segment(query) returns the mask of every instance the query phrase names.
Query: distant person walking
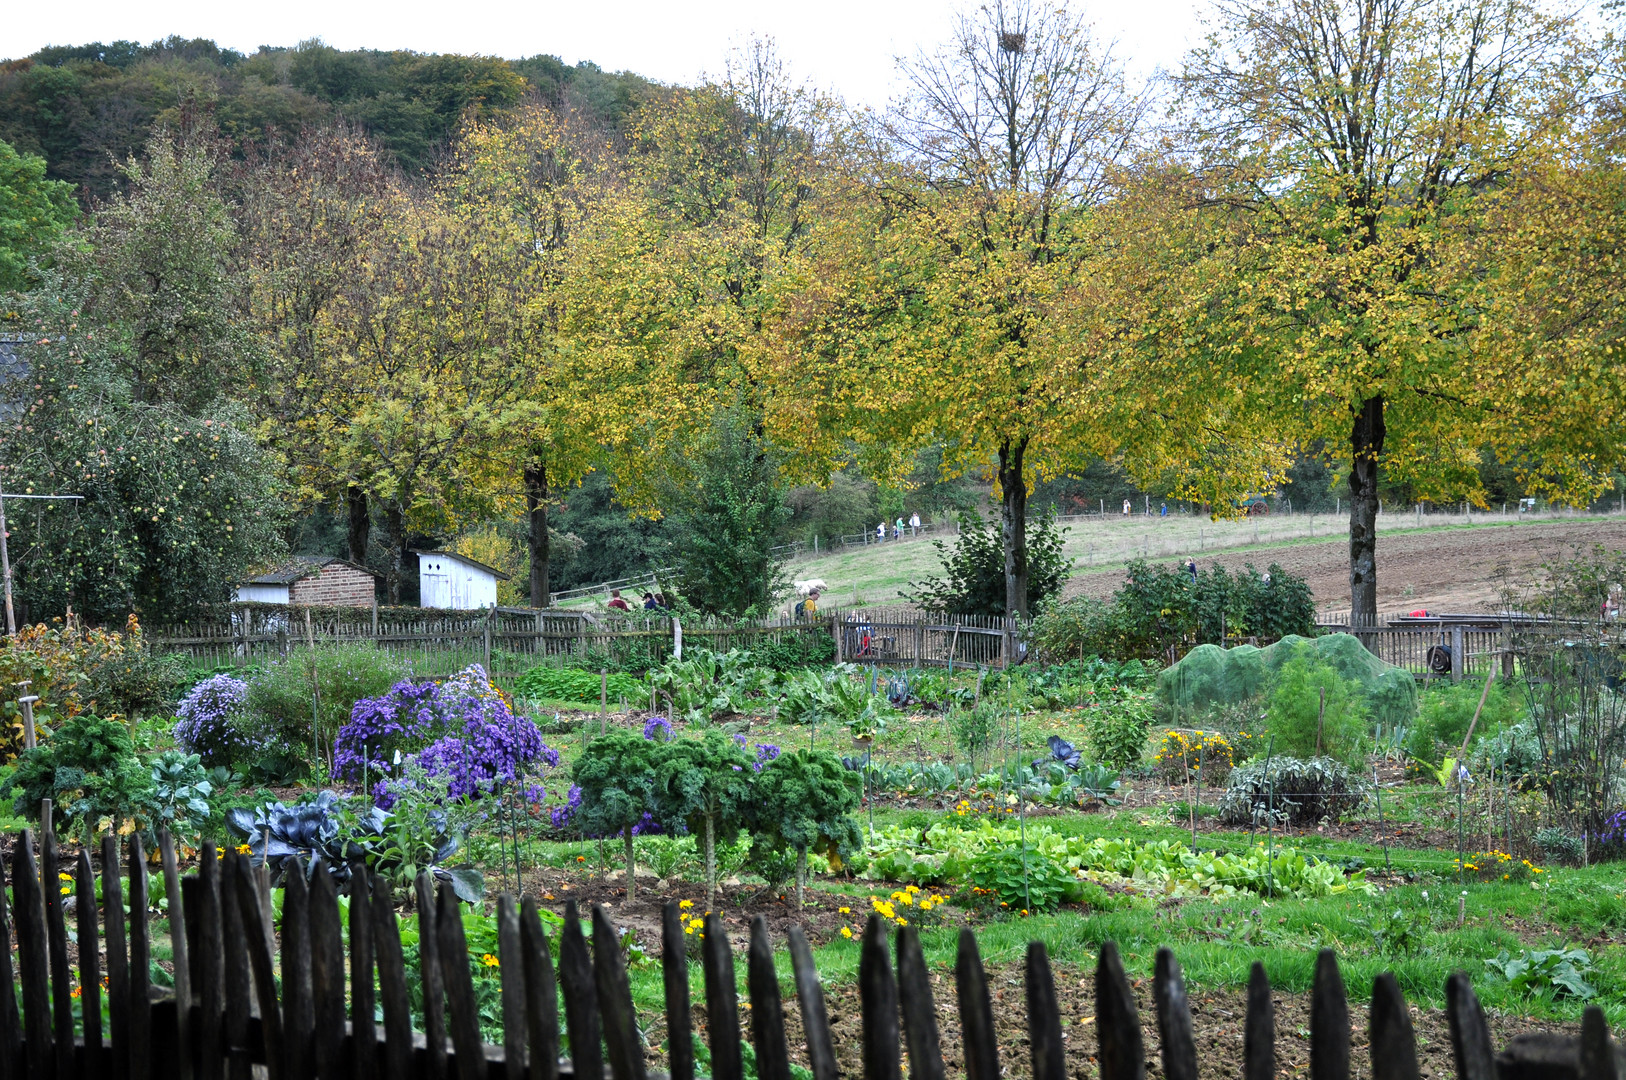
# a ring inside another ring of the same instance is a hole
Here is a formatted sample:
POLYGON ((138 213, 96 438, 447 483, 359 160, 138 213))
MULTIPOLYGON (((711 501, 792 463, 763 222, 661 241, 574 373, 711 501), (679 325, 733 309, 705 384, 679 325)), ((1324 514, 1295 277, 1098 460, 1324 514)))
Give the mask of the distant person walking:
POLYGON ((905 525, 904 519, 900 515, 894 523, 894 539, 900 539, 905 525))
POLYGON ((1167 504, 1163 503, 1160 508, 1160 517, 1166 518, 1168 515, 1168 511, 1167 504))
POLYGON ((629 604, 621 596, 620 589, 612 590, 611 597, 607 605, 610 609, 625 612, 630 612, 629 604))
POLYGON ((921 520, 918 512, 913 512, 909 520, 909 523, 911 531, 911 535, 917 535, 921 527, 921 520))
POLYGON ((877 525, 876 532, 877 543, 884 543, 886 536, 886 525, 884 521, 877 525))
POLYGON ((1188 560, 1185 565, 1185 569, 1190 576, 1193 583, 1197 583, 1198 579, 1198 570, 1197 565, 1194 560, 1188 560))
POLYGON ((1122 505, 1122 510, 1123 516, 1127 518, 1131 516, 1132 511, 1131 506, 1131 499, 1125 498, 1122 505))

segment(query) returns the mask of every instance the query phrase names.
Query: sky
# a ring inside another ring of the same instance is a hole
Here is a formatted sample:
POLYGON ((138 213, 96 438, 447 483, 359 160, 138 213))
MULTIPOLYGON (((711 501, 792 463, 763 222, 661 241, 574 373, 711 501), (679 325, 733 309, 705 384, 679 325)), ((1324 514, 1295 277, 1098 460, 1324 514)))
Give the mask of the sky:
MULTIPOLYGON (((609 70, 629 70, 662 82, 689 83, 722 71, 729 51, 756 36, 772 37, 796 75, 855 104, 882 106, 896 89, 896 59, 947 40, 956 0, 815 0, 793 4, 763 0, 634 0, 585 2, 482 0, 448 3, 443 0, 277 0, 273 3, 225 3, 215 0, 77 0, 73 4, 12 1, 0 27, 0 57, 22 57, 44 46, 128 39, 145 43, 171 35, 206 38, 247 53, 263 45, 291 46, 316 36, 335 48, 372 48, 485 54, 512 58, 550 52, 570 63, 588 59, 609 70)), ((1101 39, 1115 42, 1132 75, 1144 78, 1158 68, 1176 69, 1186 48, 1200 37, 1199 0, 1123 0, 1079 5, 1101 39)))

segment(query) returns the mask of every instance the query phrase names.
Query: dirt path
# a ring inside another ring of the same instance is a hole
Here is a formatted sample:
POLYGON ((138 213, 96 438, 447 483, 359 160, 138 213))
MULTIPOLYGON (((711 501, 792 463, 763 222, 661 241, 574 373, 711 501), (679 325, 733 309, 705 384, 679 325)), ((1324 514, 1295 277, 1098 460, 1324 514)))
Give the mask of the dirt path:
MULTIPOLYGON (((1440 611, 1473 611, 1496 607, 1505 579, 1518 587, 1537 579, 1541 565, 1599 544, 1613 549, 1626 548, 1626 521, 1590 522, 1572 524, 1548 523, 1502 527, 1484 526, 1380 535, 1377 549, 1380 612, 1425 609, 1440 611)), ((1323 542, 1301 542, 1229 552, 1198 558, 1202 567, 1216 562, 1234 571, 1250 563, 1261 569, 1274 562, 1290 572, 1306 578, 1321 609, 1348 609, 1348 541, 1340 540, 1323 542)), ((1123 580, 1121 569, 1075 574, 1064 586, 1064 596, 1109 596, 1123 580)))

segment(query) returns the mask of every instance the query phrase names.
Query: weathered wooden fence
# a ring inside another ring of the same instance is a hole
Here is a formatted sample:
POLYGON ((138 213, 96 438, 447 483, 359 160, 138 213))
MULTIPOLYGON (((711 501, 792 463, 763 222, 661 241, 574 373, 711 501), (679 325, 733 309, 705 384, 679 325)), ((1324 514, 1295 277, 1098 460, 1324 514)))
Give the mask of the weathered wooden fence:
POLYGON ((1476 614, 1380 615, 1375 619, 1352 618, 1350 612, 1330 612, 1317 617, 1322 632, 1343 632, 1357 635, 1375 655, 1424 679, 1449 679, 1455 682, 1474 675, 1481 678, 1493 669, 1511 675, 1514 661, 1513 631, 1530 620, 1516 615, 1476 614))
MULTIPOLYGON (((333 879, 323 866, 288 876, 278 941, 265 880, 248 856, 203 845, 199 868, 169 892, 175 971, 173 992, 155 994, 151 983, 146 860, 137 836, 126 847, 130 918, 126 924, 115 838, 102 838, 101 904, 90 855, 78 855, 70 889, 60 887, 57 841, 47 831, 38 863, 26 831, 11 856, 20 1012, 10 949, 0 949, 0 1080, 148 1080, 153 1077, 248 1080, 262 1065, 269 1080, 523 1080, 647 1080, 650 1074, 618 935, 602 906, 592 909, 590 942, 572 901, 556 939, 549 942, 534 898, 499 897, 497 908, 503 1043, 483 1044, 459 903, 449 885, 421 874, 416 886, 422 1030, 416 1031, 398 919, 388 885, 356 863, 349 879, 348 944, 333 879), (78 990, 70 967, 64 895, 76 899, 78 990), (101 1025, 102 939, 110 1023, 101 1025), (561 1059, 562 1031, 571 1055, 561 1059)), ((946 1078, 929 972, 914 926, 895 935, 873 914, 861 941, 859 977, 865 1080, 900 1080, 905 1049, 912 1080, 946 1078)), ((1495 1057, 1485 1017, 1464 973, 1447 980, 1448 1017, 1458 1080, 1618 1080, 1616 1056, 1601 1009, 1587 1007, 1579 1039, 1521 1036, 1495 1057)), ((1096 1033, 1101 1080, 1144 1080, 1146 1056, 1136 1004, 1115 946, 1108 942, 1096 958, 1096 1033)), ((715 912, 706 916, 700 951, 713 1080, 744 1080, 733 946, 715 912)), ((752 921, 745 957, 750 1032, 759 1080, 790 1080, 790 1056, 772 942, 761 916, 752 921)), ((1002 1075, 989 985, 972 931, 961 930, 954 976, 967 1080, 997 1080, 1002 1075)), ((1345 989, 1334 953, 1319 955, 1311 994, 1311 1080, 1350 1080, 1353 1035, 1345 989)), ((678 905, 669 903, 663 917, 662 962, 670 1080, 695 1080, 689 964, 678 905)), ((1032 942, 1025 963, 1026 1022, 1033 1080, 1067 1080, 1062 1022, 1046 947, 1032 942)), ((1419 1067, 1409 1010, 1393 974, 1374 980, 1367 1042, 1373 1080, 1418 1080, 1419 1067)), ((1193 1028, 1180 968, 1169 949, 1157 953, 1152 985, 1167 1080, 1198 1080, 1193 1028)), ((793 927, 787 938, 809 1064, 815 1080, 836 1080, 840 1073, 820 982, 806 936, 793 927)), ((1256 961, 1247 987, 1243 1080, 1275 1080, 1276 1033, 1270 984, 1256 961)), ((167 836, 161 840, 164 875, 173 887, 178 869, 167 836)), ((1 893, 0 936, 11 937, 1 893)))
POLYGON ((416 609, 345 609, 242 604, 222 614, 178 625, 149 628, 145 639, 153 650, 181 653, 210 666, 248 665, 283 658, 300 649, 370 643, 410 661, 421 674, 446 674, 478 661, 494 675, 512 677, 546 660, 596 662, 617 659, 657 666, 673 655, 679 644, 716 650, 753 649, 768 643, 795 642, 811 653, 816 642, 826 655, 833 643, 838 659, 900 666, 1001 665, 1018 653, 1019 631, 1014 620, 968 616, 927 616, 909 608, 828 610, 809 619, 784 617, 758 620, 682 619, 640 612, 608 617, 553 610, 502 608, 473 612, 446 612, 416 609))

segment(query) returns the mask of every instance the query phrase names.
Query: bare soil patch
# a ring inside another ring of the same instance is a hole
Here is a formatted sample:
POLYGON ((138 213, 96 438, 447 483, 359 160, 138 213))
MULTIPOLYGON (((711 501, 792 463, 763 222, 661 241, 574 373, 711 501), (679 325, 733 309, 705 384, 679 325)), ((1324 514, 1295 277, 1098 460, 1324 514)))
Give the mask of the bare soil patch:
MULTIPOLYGON (((1208 989, 1188 985, 1200 1077, 1241 1077, 1246 996, 1242 988, 1208 989)), ((1067 1073, 1076 1080, 1098 1077, 1093 958, 1078 964, 1052 957, 1060 1013, 1066 1026, 1067 1073)), ((989 964, 987 971, 998 1033, 1001 1074, 1009 1080, 1032 1076, 1021 963, 989 964)), ((1273 993, 1278 1078, 1308 1076, 1310 1005, 1309 994, 1273 993)), ((861 1021, 857 986, 844 984, 824 987, 834 1043, 842 1075, 857 1076, 863 1074, 861 1021)), ((1412 1006, 1410 1011, 1417 1041, 1422 1080, 1455 1076, 1447 1018, 1442 1010, 1412 1006)), ((937 969, 930 975, 946 1073, 950 1078, 966 1075, 952 974, 937 969)), ((1132 985, 1137 1001, 1149 1080, 1163 1076, 1150 980, 1135 980, 1132 985)), ((1352 1001, 1350 1009, 1352 1030, 1351 1080, 1369 1080, 1372 1074, 1367 1042, 1368 1008, 1352 1001)), ((1500 1047, 1517 1034, 1538 1027, 1574 1034, 1579 1024, 1539 1022, 1493 1013, 1488 1018, 1494 1046, 1500 1047)), ((787 1039, 793 1060, 806 1067, 805 1037, 798 1009, 793 999, 785 1005, 787 1039)), ((663 1067, 664 1018, 652 1018, 648 1059, 651 1068, 663 1067)), ((692 1011, 696 1031, 703 1034, 707 1020, 703 1004, 692 1011)), ((741 1038, 750 1039, 749 1012, 741 1002, 741 1038)))
MULTIPOLYGON (((1377 549, 1379 610, 1475 611, 1495 607, 1505 580, 1517 586, 1535 581, 1542 565, 1598 544, 1613 548, 1626 547, 1626 521, 1591 521, 1572 524, 1551 522, 1502 526, 1480 525, 1414 533, 1394 532, 1380 534, 1377 549)), ((1308 581, 1319 606, 1335 610, 1349 607, 1349 551, 1347 539, 1323 542, 1301 542, 1208 554, 1190 553, 1204 567, 1216 562, 1232 571, 1251 563, 1261 569, 1273 562, 1308 581)), ((1075 573, 1064 586, 1063 596, 1109 596, 1123 582, 1122 570, 1075 573)))

